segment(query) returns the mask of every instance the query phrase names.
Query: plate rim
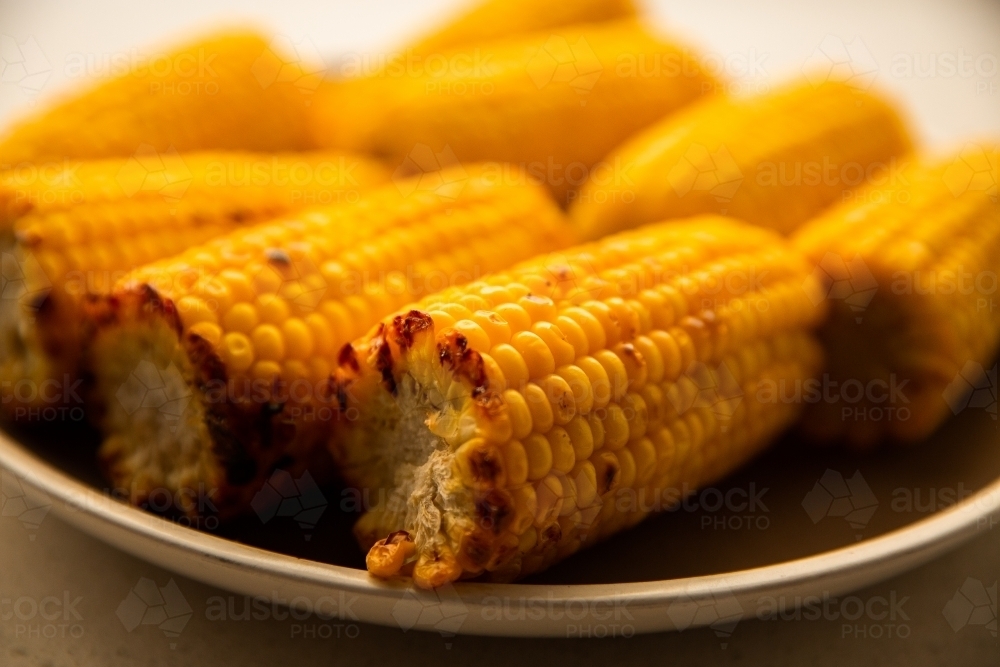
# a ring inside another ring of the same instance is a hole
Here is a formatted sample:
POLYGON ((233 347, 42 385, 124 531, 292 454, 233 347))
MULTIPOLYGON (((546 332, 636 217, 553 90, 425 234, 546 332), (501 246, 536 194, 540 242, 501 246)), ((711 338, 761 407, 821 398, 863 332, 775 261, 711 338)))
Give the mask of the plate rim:
MULTIPOLYGON (((825 582, 824 590, 836 596, 880 581, 922 564, 978 535, 984 523, 991 527, 1000 520, 1000 477, 970 496, 942 510, 894 530, 853 544, 799 558, 741 570, 692 577, 634 582, 586 584, 456 583, 450 595, 467 608, 480 610, 493 599, 535 600, 542 590, 553 604, 589 603, 592 614, 596 604, 626 599, 633 616, 632 633, 687 629, 711 623, 670 616, 671 606, 712 602, 721 591, 743 604, 765 593, 812 591, 816 582, 825 582)), ((391 610, 407 597, 435 596, 402 582, 376 580, 360 569, 303 559, 237 542, 173 522, 118 501, 49 463, 5 432, 0 430, 0 468, 14 475, 20 484, 48 497, 57 516, 92 536, 135 557, 208 585, 250 595, 258 594, 265 579, 269 588, 282 585, 291 592, 320 589, 364 596, 366 603, 354 609, 350 620, 401 627, 391 610), (172 560, 173 555, 186 555, 191 558, 191 564, 172 560)), ((474 619, 465 623, 454 634, 567 637, 566 623, 549 618, 536 623, 474 619)), ((419 631, 436 629, 416 626, 419 631)))

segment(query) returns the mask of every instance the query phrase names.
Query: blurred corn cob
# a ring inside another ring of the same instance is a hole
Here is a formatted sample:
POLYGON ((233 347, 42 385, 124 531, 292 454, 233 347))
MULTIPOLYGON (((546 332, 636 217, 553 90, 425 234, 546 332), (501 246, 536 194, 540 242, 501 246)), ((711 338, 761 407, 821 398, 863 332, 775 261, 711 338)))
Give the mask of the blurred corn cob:
POLYGON ((740 99, 717 97, 705 99, 645 130, 612 152, 603 162, 618 165, 627 178, 588 183, 575 194, 571 214, 583 238, 591 239, 653 221, 705 213, 724 213, 786 234, 855 187, 888 176, 893 158, 911 150, 909 135, 892 106, 876 96, 833 81, 819 85, 799 83, 762 96, 740 99))
POLYGON ((118 284, 112 297, 90 305, 95 328, 92 350, 97 395, 107 408, 101 423, 105 438, 99 456, 112 483, 132 489, 137 503, 153 488, 218 490, 213 500, 223 517, 247 510, 252 497, 277 467, 293 472, 307 468, 315 478, 324 475, 325 443, 337 400, 329 390, 329 376, 343 344, 362 333, 383 316, 426 293, 569 243, 570 225, 545 191, 538 186, 496 184, 464 170, 451 170, 377 189, 352 206, 317 210, 229 235, 141 269, 118 284), (173 399, 185 399, 158 410, 142 403, 149 376, 173 399))
POLYGON ((574 26, 503 40, 478 43, 399 67, 391 65, 371 76, 339 82, 321 90, 312 109, 317 145, 370 152, 400 163, 400 173, 430 170, 454 161, 485 160, 517 164, 546 185, 561 199, 586 178, 588 169, 613 147, 640 128, 685 105, 715 86, 713 79, 700 68, 699 55, 653 36, 632 20, 574 26))
POLYGON ((793 240, 815 265, 821 291, 813 298, 832 301, 831 317, 821 333, 827 350, 829 381, 844 389, 840 395, 847 397, 848 383, 856 383, 863 391, 852 390, 845 401, 815 403, 803 423, 809 432, 825 440, 843 438, 857 446, 871 445, 885 437, 906 443, 929 435, 948 415, 964 407, 974 387, 996 393, 995 379, 987 382, 982 366, 991 363, 1000 340, 1000 310, 995 302, 997 275, 1000 270, 1000 206, 996 200, 1000 171, 996 150, 971 146, 960 155, 942 162, 912 164, 892 183, 859 191, 852 200, 832 209, 802 227, 793 240))
POLYGON ((309 147, 306 113, 308 100, 320 81, 321 73, 305 72, 294 54, 281 53, 263 37, 253 33, 234 32, 216 35, 152 57, 131 67, 131 71, 66 97, 39 115, 34 115, 11 128, 0 142, 0 169, 27 163, 35 164, 68 159, 129 156, 143 143, 160 152, 217 149, 270 151, 300 149, 309 147))
POLYGON ((573 2, 538 2, 534 0, 478 0, 474 5, 436 30, 426 35, 404 50, 408 53, 433 53, 463 45, 500 38, 506 38, 538 31, 551 30, 575 23, 599 22, 636 16, 636 8, 631 0, 577 0, 573 2))
POLYGON ((344 351, 336 378, 348 419, 337 425, 330 447, 347 482, 369 491, 380 502, 359 520, 355 531, 375 575, 411 574, 418 586, 435 587, 459 578, 484 574, 493 579, 511 579, 535 572, 591 542, 639 521, 651 509, 670 507, 682 497, 670 493, 706 484, 734 470, 792 421, 801 406, 756 398, 763 384, 802 382, 820 368, 821 350, 808 330, 823 316, 808 300, 802 285, 810 280, 808 263, 774 232, 721 218, 703 217, 677 223, 657 224, 560 253, 544 256, 465 286, 446 290, 394 315, 344 351))
POLYGON ((152 151, 132 158, 86 161, 64 175, 41 182, 19 183, 12 179, 0 185, 0 205, 7 213, 7 223, 0 226, 5 283, 0 304, 0 376, 4 381, 4 413, 15 420, 30 415, 29 408, 52 406, 54 394, 78 383, 82 352, 81 299, 108 293, 115 282, 135 268, 179 252, 237 228, 318 203, 359 199, 361 191, 389 179, 386 169, 369 159, 340 152, 277 153, 215 152, 158 155, 152 151), (18 393, 15 401, 7 394, 24 381, 18 393), (47 397, 39 388, 47 382, 47 397))

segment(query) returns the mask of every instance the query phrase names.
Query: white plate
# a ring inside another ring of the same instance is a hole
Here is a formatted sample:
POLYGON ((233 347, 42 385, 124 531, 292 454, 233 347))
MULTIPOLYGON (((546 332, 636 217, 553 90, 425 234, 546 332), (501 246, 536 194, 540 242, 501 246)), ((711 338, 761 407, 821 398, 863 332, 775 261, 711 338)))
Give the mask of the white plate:
POLYGON ((346 618, 379 624, 453 633, 520 636, 622 635, 711 625, 724 639, 741 618, 757 615, 772 599, 837 596, 918 566, 1000 522, 1000 461, 996 423, 985 411, 970 409, 948 424, 933 440, 915 449, 858 456, 835 450, 813 450, 790 438, 726 482, 699 497, 707 507, 656 516, 628 532, 581 553, 523 584, 460 583, 432 594, 374 580, 358 567, 362 560, 347 531, 353 516, 339 509, 340 492, 335 486, 322 489, 330 505, 319 522, 308 531, 287 520, 262 521, 254 516, 230 529, 227 538, 196 530, 124 505, 96 487, 89 447, 52 434, 30 448, 0 433, 0 466, 16 479, 32 504, 48 504, 60 518, 129 553, 202 582, 252 596, 285 600, 304 608, 326 599, 324 610, 346 609, 346 618), (831 501, 840 480, 852 480, 851 501, 859 513, 844 516, 831 501), (260 544, 333 562, 301 558, 249 545, 260 544), (745 492, 758 497, 753 507, 742 507, 745 492), (716 511, 713 504, 728 494, 732 500, 716 511), (953 493, 969 496, 952 506, 953 493))
MULTIPOLYGON (((20 488, 67 521, 132 554, 195 579, 249 595, 308 603, 330 594, 360 620, 408 628, 491 635, 546 636, 620 634, 713 625, 720 637, 731 631, 734 621, 760 613, 769 596, 836 596, 902 572, 940 554, 1000 521, 1000 445, 995 422, 983 411, 968 410, 919 449, 859 456, 836 451, 815 452, 790 439, 720 486, 718 491, 765 489, 764 509, 679 512, 654 518, 519 585, 460 584, 432 595, 374 581, 358 568, 362 560, 347 531, 351 516, 336 509, 337 488, 323 489, 331 504, 310 537, 290 521, 248 519, 222 536, 193 530, 118 503, 103 493, 89 454, 75 433, 50 434, 28 447, 0 433, 0 466, 14 475, 20 488), (854 526, 825 507, 823 491, 815 486, 829 470, 831 484, 858 474, 878 504, 870 518, 871 500, 858 493, 854 526), (975 493, 949 508, 944 506, 962 490, 975 493), (802 503, 822 517, 815 524, 802 503)), ((951 5, 930 0, 881 3, 859 0, 790 6, 784 1, 713 0, 705 2, 650 2, 662 25, 685 36, 704 51, 733 62, 739 90, 752 91, 801 72, 803 64, 826 46, 859 54, 861 63, 878 67, 877 85, 897 95, 909 109, 919 132, 933 149, 950 150, 965 141, 997 133, 1000 104, 1000 78, 993 72, 924 78, 893 67, 961 53, 975 57, 997 53, 996 5, 986 2, 951 5)), ((52 72, 40 95, 29 86, 9 83, 0 101, 3 124, 76 81, 64 63, 82 54, 95 58, 193 32, 238 14, 326 54, 371 50, 417 31, 439 8, 462 0, 284 3, 279 11, 262 3, 208 0, 127 6, 102 0, 91 4, 60 2, 43 12, 28 4, 7 13, 4 29, 21 44, 34 39, 52 72)))

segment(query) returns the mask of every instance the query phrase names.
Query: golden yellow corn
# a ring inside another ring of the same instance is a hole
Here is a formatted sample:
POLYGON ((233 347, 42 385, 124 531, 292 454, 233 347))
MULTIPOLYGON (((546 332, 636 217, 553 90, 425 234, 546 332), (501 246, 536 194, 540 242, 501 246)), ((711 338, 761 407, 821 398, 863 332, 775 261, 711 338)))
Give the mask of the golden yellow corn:
POLYGON ((0 169, 13 167, 25 162, 36 164, 67 159, 131 156, 141 145, 151 145, 156 151, 215 149, 271 151, 302 149, 310 145, 306 113, 309 97, 319 84, 320 72, 306 72, 293 54, 282 53, 262 36, 252 33, 233 33, 216 35, 136 62, 129 71, 60 101, 46 111, 14 126, 0 141, 0 169))
POLYGON ((350 206, 320 209, 234 233, 138 270, 120 282, 110 298, 90 304, 94 331, 90 347, 98 400, 105 406, 100 457, 113 484, 131 489, 136 502, 158 487, 177 492, 205 488, 218 492, 212 500, 224 517, 244 510, 276 467, 322 477, 330 420, 337 407, 337 397, 330 393, 329 377, 342 345, 371 327, 378 319, 427 293, 509 265, 535 253, 567 245, 571 227, 547 193, 538 186, 495 183, 459 168, 377 189, 350 206), (144 401, 151 383, 163 389, 159 406, 144 401))
POLYGON ((714 88, 714 80, 700 68, 697 54, 651 35, 634 21, 618 21, 601 24, 576 25, 510 39, 480 43, 429 57, 395 62, 373 75, 339 82, 321 90, 313 109, 317 145, 369 152, 394 160, 402 171, 426 171, 453 161, 492 161, 514 163, 548 186, 560 198, 585 180, 589 169, 614 146, 639 129, 714 88))
POLYGON ((368 570, 377 576, 409 575, 421 587, 436 587, 465 576, 507 580, 535 572, 600 538, 635 523, 651 511, 671 507, 688 491, 716 480, 757 452, 796 417, 800 405, 758 398, 759 390, 807 379, 821 366, 821 349, 808 330, 822 318, 822 308, 811 305, 802 286, 810 281, 808 263, 774 232, 723 218, 702 217, 680 222, 658 224, 534 260, 467 285, 446 290, 388 318, 342 353, 335 381, 345 410, 330 446, 344 478, 379 502, 359 520, 354 532, 368 555, 368 570))
POLYGON ((463 45, 500 38, 505 38, 543 30, 551 30, 575 23, 599 22, 636 16, 636 9, 631 0, 579 0, 572 2, 539 2, 532 0, 480 0, 476 4, 431 33, 424 36, 406 49, 406 53, 433 53, 463 45))
POLYGON ((603 160, 616 170, 598 173, 575 194, 571 214, 583 238, 591 239, 653 221, 707 213, 720 213, 788 233, 853 188, 891 177, 895 157, 910 151, 908 132, 892 107, 877 96, 833 81, 818 86, 800 82, 765 95, 741 99, 719 97, 707 98, 636 135, 603 160))
POLYGON ((0 205, 7 215, 7 224, 0 223, 0 251, 4 259, 4 287, 0 304, 0 376, 4 381, 4 411, 9 419, 31 419, 35 408, 53 404, 52 397, 78 381, 82 351, 81 299, 108 293, 115 282, 134 269, 233 230, 311 205, 359 200, 362 191, 388 179, 387 169, 368 159, 340 152, 264 153, 218 152, 159 155, 150 151, 132 158, 87 161, 40 181, 36 171, 12 172, 0 188, 0 205), (43 383, 50 385, 46 392, 39 391, 43 383))
POLYGON ((1000 173, 996 149, 969 146, 960 156, 938 163, 910 164, 892 184, 867 189, 808 223, 794 236, 794 242, 814 263, 821 290, 813 298, 832 302, 831 316, 822 333, 828 356, 826 381, 835 400, 816 401, 803 423, 810 433, 824 439, 845 439, 852 444, 865 447, 886 438, 909 443, 927 436, 952 413, 963 409, 973 388, 996 392, 995 384, 975 387, 995 355, 1000 338, 1000 308, 997 303, 997 276, 1000 271, 1000 206, 996 200, 1000 173))

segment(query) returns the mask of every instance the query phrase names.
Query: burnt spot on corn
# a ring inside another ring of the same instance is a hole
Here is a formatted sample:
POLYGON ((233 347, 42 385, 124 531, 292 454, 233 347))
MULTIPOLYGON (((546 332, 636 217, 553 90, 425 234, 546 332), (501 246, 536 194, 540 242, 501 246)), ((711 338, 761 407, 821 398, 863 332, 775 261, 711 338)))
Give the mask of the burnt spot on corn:
POLYGON ((481 355, 468 347, 468 341, 466 337, 457 331, 451 330, 444 334, 442 338, 438 343, 438 357, 441 364, 446 367, 457 377, 466 379, 471 384, 473 396, 480 396, 488 387, 488 381, 484 364, 481 355))
POLYGON ((228 374, 224 363, 216 352, 214 347, 204 338, 196 334, 189 332, 186 337, 186 347, 189 358, 194 367, 198 369, 199 389, 205 392, 216 386, 225 386, 228 380, 228 374))
POLYGON ((483 484, 490 485, 495 484, 502 473, 503 469, 499 454, 491 448, 481 447, 472 452, 469 457, 469 469, 475 481, 483 484))
POLYGON ((610 492, 616 488, 620 473, 620 466, 615 462, 603 460, 603 465, 598 472, 598 495, 604 495, 610 492))
POLYGON ((506 406, 501 394, 490 390, 484 387, 478 387, 473 390, 473 397, 477 408, 482 416, 487 419, 492 420, 498 418, 504 413, 506 406))
POLYGON ((622 351, 625 356, 633 360, 636 364, 640 366, 645 364, 645 360, 641 354, 632 343, 626 343, 622 345, 622 351))
POLYGON ((47 290, 31 296, 28 306, 38 318, 45 319, 53 314, 55 309, 51 293, 47 290))
POLYGON ((512 515, 512 503, 509 497, 499 490, 494 489, 478 497, 475 502, 475 511, 478 523, 483 528, 498 534, 506 527, 507 521, 512 515))
POLYGON ((283 269, 285 269, 291 266, 292 262, 291 258, 288 253, 284 250, 276 248, 270 248, 264 251, 267 260, 271 265, 283 269))
POLYGON ((228 461, 225 466, 227 483, 233 486, 242 486, 249 483, 256 477, 257 471, 257 463, 252 459, 248 457, 242 457, 228 461))
POLYGON ((235 209, 229 212, 229 218, 232 222, 241 223, 250 219, 253 217, 251 211, 247 209, 235 209))
POLYGON ((383 383, 386 388, 392 395, 396 395, 397 387, 392 367, 393 361, 391 349, 385 339, 381 338, 376 342, 375 363, 375 368, 381 374, 383 383))
POLYGON ((541 533, 539 537, 540 547, 544 549, 544 548, 557 545, 562 540, 562 528, 558 522, 554 522, 541 531, 541 533))
POLYGON ((399 530, 389 534, 387 537, 380 541, 382 543, 392 545, 404 542, 413 542, 412 538, 406 530, 399 530))
POLYGON ((360 365, 356 351, 351 343, 346 343, 341 349, 337 356, 338 365, 355 373, 360 372, 360 365))
POLYGON ((411 310, 404 315, 396 316, 393 320, 393 330, 394 334, 393 341, 401 350, 405 351, 413 346, 416 335, 427 330, 433 330, 433 319, 427 314, 417 310, 411 310))

